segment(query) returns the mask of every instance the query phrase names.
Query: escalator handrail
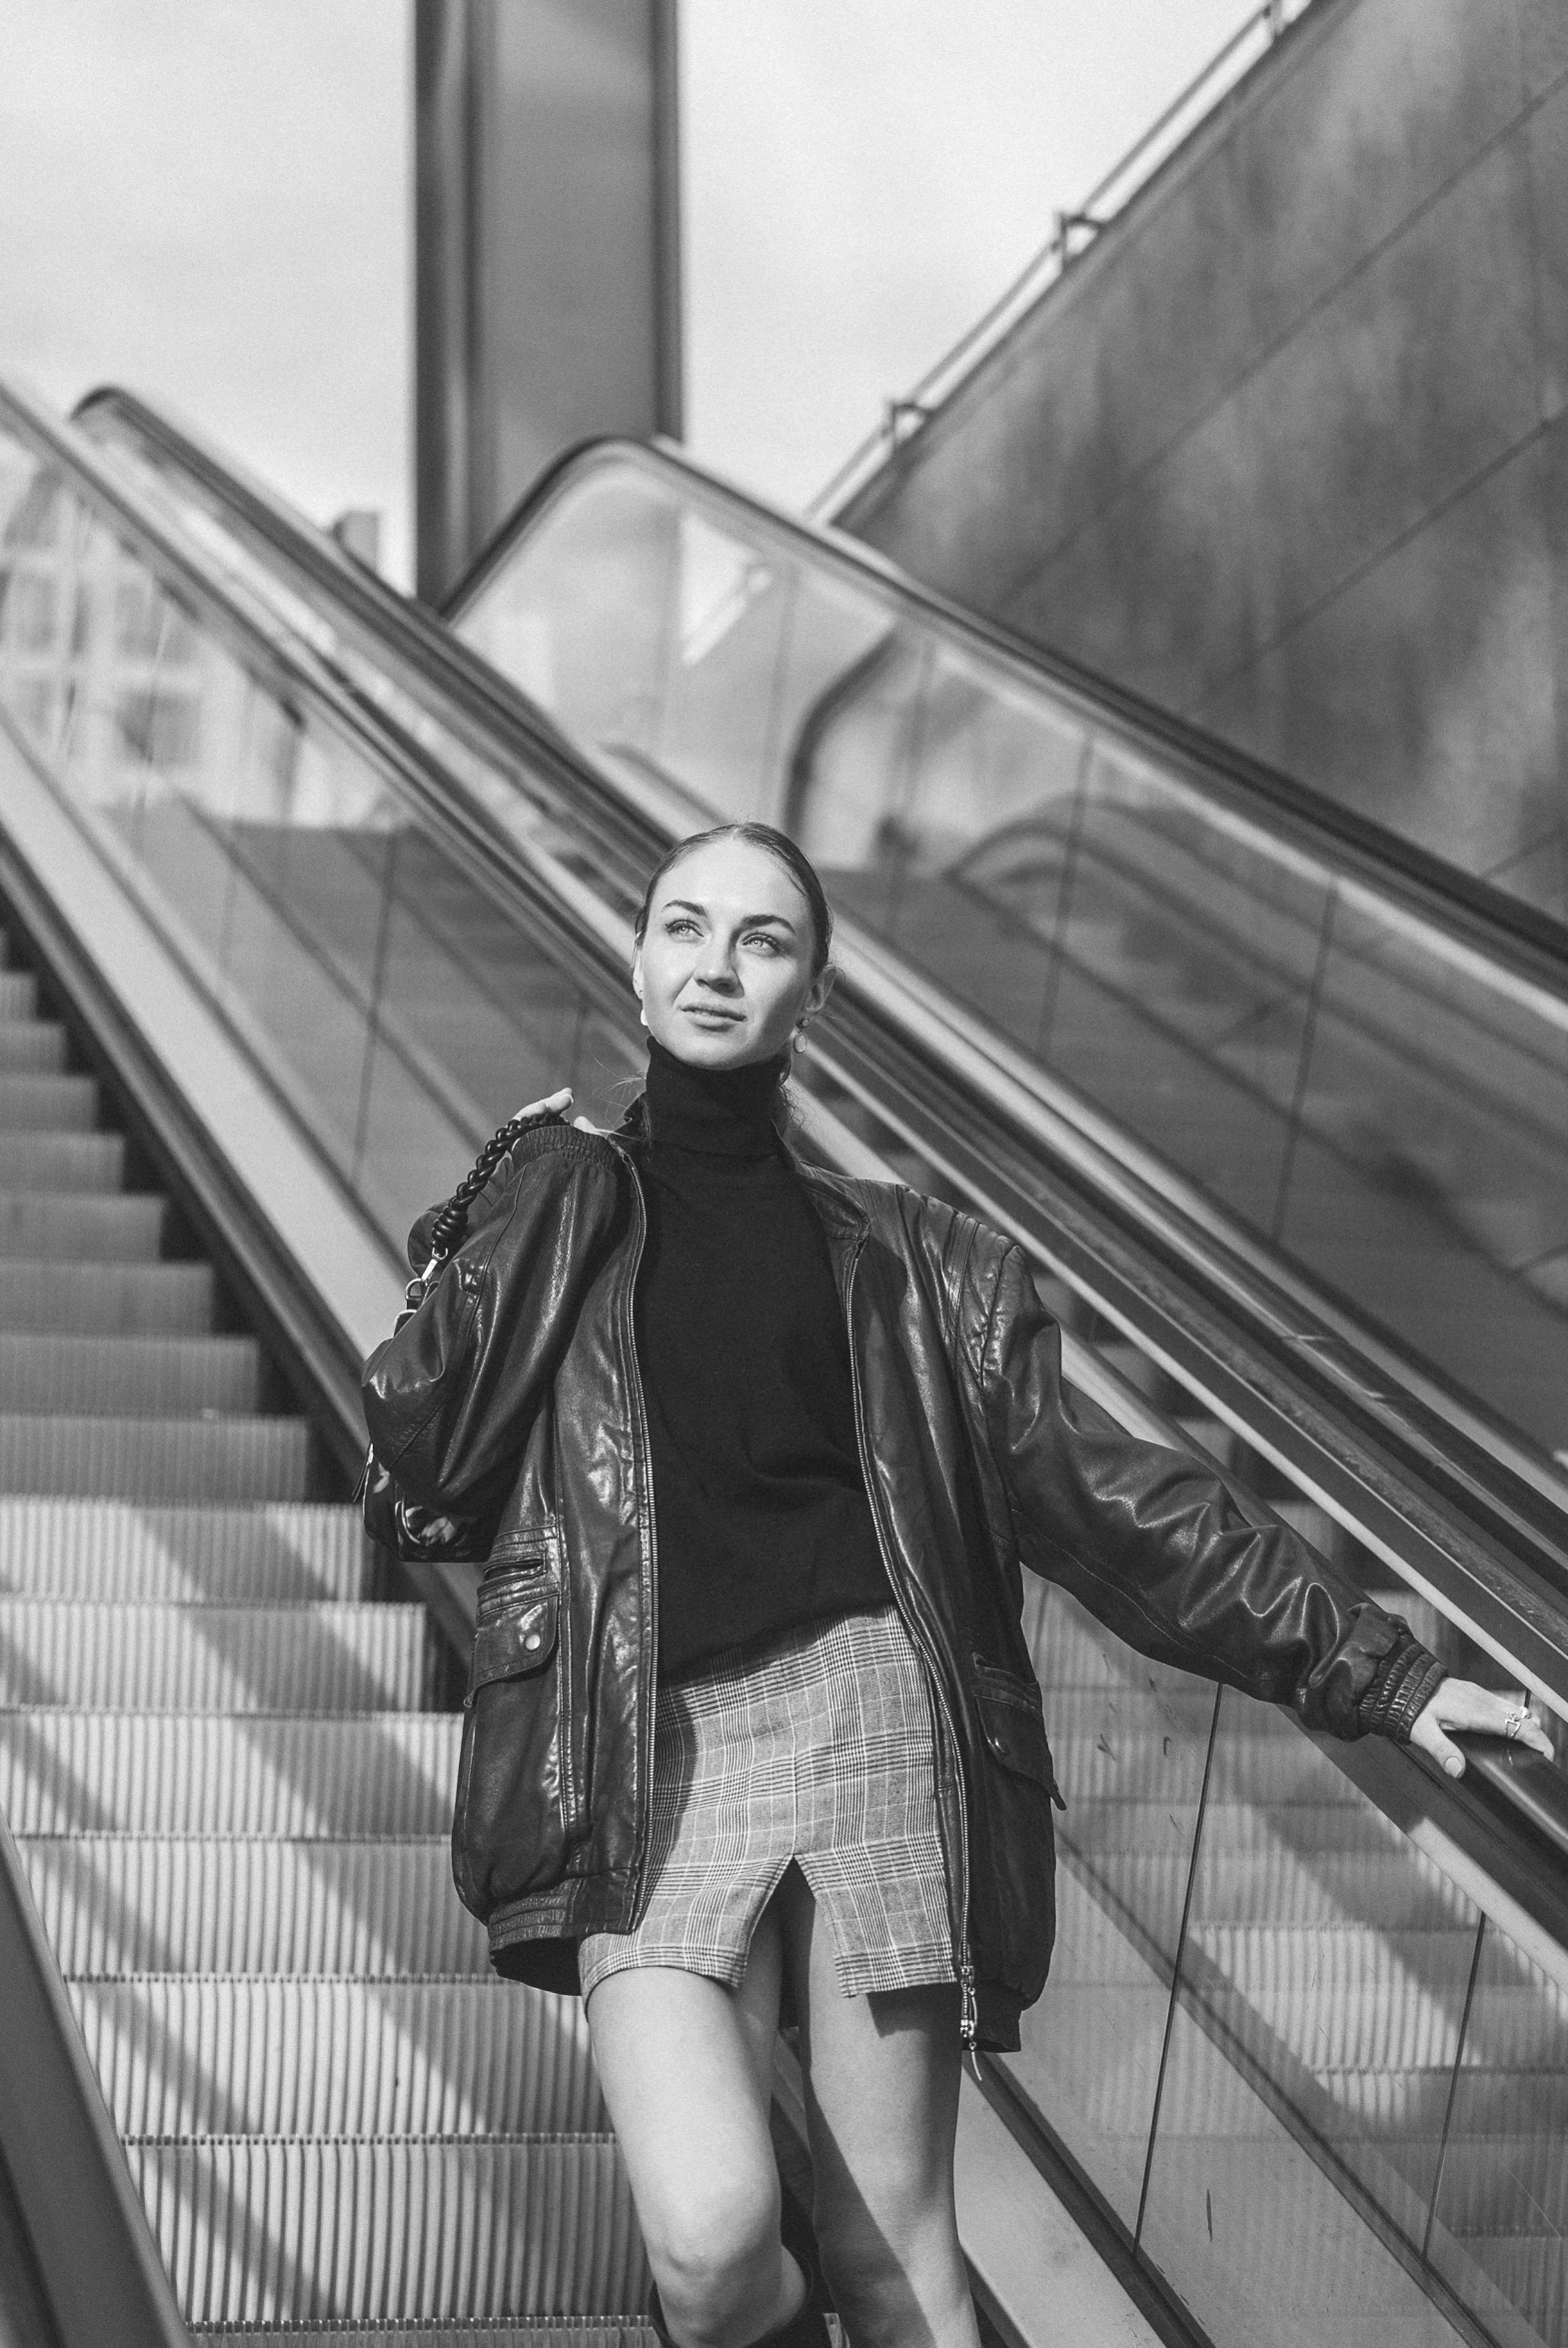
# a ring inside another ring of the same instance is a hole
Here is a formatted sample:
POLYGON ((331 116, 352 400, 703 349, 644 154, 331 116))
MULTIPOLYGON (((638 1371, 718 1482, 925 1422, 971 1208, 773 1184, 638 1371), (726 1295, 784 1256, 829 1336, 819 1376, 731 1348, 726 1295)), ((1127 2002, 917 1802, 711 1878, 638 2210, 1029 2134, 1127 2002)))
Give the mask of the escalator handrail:
MULTIPOLYGON (((493 886, 498 849, 530 899, 546 883, 565 899, 550 909, 570 950, 592 957, 604 975, 618 978, 626 961, 629 927, 582 883, 563 871, 552 871, 535 844, 499 834, 480 808, 465 816, 447 779, 416 781, 417 756, 400 761, 378 737, 373 716, 349 707, 322 684, 314 659, 298 665, 297 689, 353 729, 363 753, 383 769, 390 788, 414 802, 471 872, 482 873, 493 886)), ((1529 1801, 1520 1803, 1506 1763, 1472 1760, 1473 1773, 1509 1797, 1509 1808, 1489 1812, 1474 1788, 1463 1781, 1455 1786, 1405 1752, 1390 1756, 1402 1771, 1414 1772, 1407 1798, 1440 1824, 1446 1820, 1474 1843, 1478 1830, 1508 1839, 1513 1880, 1528 1886, 1531 1868, 1545 1859, 1550 1874, 1541 1876, 1541 1896, 1551 1917, 1561 1905, 1558 1857, 1568 1849, 1568 1792, 1555 1771, 1536 1776, 1529 1801)), ((1064 1351, 1071 1380, 1113 1412, 1129 1430, 1180 1448, 1184 1439, 1116 1370, 1067 1334, 1064 1351)), ((110 480, 103 489, 132 539, 151 555, 155 569, 172 535, 124 484, 110 480)), ((261 634, 216 579, 204 579, 205 564, 182 552, 178 572, 191 591, 223 610, 239 634, 261 634)), ((98 470, 72 445, 77 436, 44 419, 50 429, 37 431, 63 468, 95 489, 98 470)), ((871 1153, 840 1128, 836 1148, 842 1164, 863 1174, 886 1172, 871 1153)), ((31 426, 30 410, 0 387, 0 412, 31 426)))
MULTIPOLYGON (((542 474, 445 598, 439 610, 449 624, 574 478, 609 462, 637 465, 741 511, 753 525, 785 538, 862 586, 892 593, 945 633, 999 660, 1028 685, 1045 676, 1090 718, 1176 760, 1182 784, 1200 798, 1290 841, 1335 875, 1359 885, 1558 1003, 1568 1000, 1568 930, 1550 916, 1229 745, 1086 667, 954 605, 841 531, 781 512, 672 445, 598 435, 565 451, 542 474)), ((100 416, 116 418, 244 515, 254 528, 364 615, 374 613, 397 632, 401 650, 423 668, 431 651, 457 648, 464 673, 483 691, 497 674, 418 603, 399 594, 353 558, 326 532, 209 445, 198 430, 121 387, 104 386, 85 395, 72 416, 89 427, 100 416)), ((538 710, 525 703, 534 724, 559 744, 565 741, 538 710)))
MULTIPOLYGON (((320 532, 298 522, 283 502, 254 484, 235 492, 244 520, 310 589, 348 607, 350 621, 364 631, 384 662, 390 633, 396 651, 416 650, 415 672, 436 687, 447 722, 468 701, 469 672, 479 666, 481 692, 468 711, 495 750, 493 727, 500 721, 514 748, 521 730, 529 757, 548 756, 557 773, 586 789, 599 807, 617 803, 624 826, 629 813, 623 779, 613 784, 593 770, 579 752, 539 721, 524 697, 419 610, 358 566, 320 532)), ((1169 1208, 1232 1254, 1222 1285, 1228 1302, 1244 1311, 1259 1276, 1247 1246, 1234 1247, 1228 1219, 1157 1164, 1121 1140, 1107 1149, 1101 1119, 1075 1108, 1067 1089, 1031 1070, 1025 1130, 1062 1155, 1075 1151, 1082 1177, 1130 1196, 1129 1162, 1136 1162, 1145 1193, 1167 1205, 1159 1218, 1168 1235, 1177 1227, 1169 1208), (1051 1117, 1048 1136, 1038 1121, 1054 1109, 1065 1123, 1051 1117)), ((1292 1315, 1305 1314, 1320 1326, 1322 1352, 1312 1352, 1304 1338, 1289 1366, 1299 1379, 1308 1362, 1314 1383, 1364 1415, 1368 1376, 1340 1364, 1331 1348, 1352 1343, 1343 1317, 1318 1309, 1310 1290, 1292 1297, 1292 1315)), ((980 1059, 971 1047, 951 1054, 959 1081, 1016 1124, 1020 1108, 1016 1072, 996 1066, 1006 1050, 993 1044, 980 1059)), ((1505 1490, 1495 1501, 1487 1495, 1495 1464, 1479 1453, 1462 1488, 1469 1498, 1478 1494, 1508 1528, 1539 1544, 1540 1529, 1526 1524, 1505 1490)), ((1279 1296, 1293 1287, 1282 1266, 1269 1265, 1265 1293, 1255 1297, 1255 1321, 1267 1331, 1280 1327, 1279 1296)), ((1568 1638, 1559 1634, 1547 1671, 1533 1676, 1560 1709, 1568 1698, 1568 1638)), ((645 833, 645 865, 671 836, 669 810, 645 804, 637 813, 645 833)), ((224 463, 210 451, 198 450, 192 460, 204 488, 216 502, 226 500, 224 463)), ((1413 1418, 1399 1432, 1429 1481, 1434 1453, 1430 1431, 1413 1418)), ((1474 1634, 1470 1605, 1429 1575, 1417 1581, 1474 1634)), ((883 1016, 908 1015, 908 989, 893 979, 871 987, 883 1016)), ((855 979, 890 971, 890 957, 867 941, 855 979)), ((1541 1616, 1543 1590, 1527 1587, 1513 1613, 1520 1622, 1541 1616)), ((183 463, 181 428, 160 424, 156 438, 164 453, 183 463)), ((1365 1360, 1374 1382, 1389 1374, 1375 1349, 1365 1360)), ((1451 1508, 1455 1499, 1446 1461, 1437 1485, 1451 1508)), ((1354 1468, 1361 1489, 1376 1488, 1377 1470, 1368 1478, 1364 1460, 1354 1468)), ((1496 1559, 1482 1548, 1479 1561, 1482 1580, 1495 1571, 1496 1559)), ((1546 1583, 1546 1606, 1552 1607, 1551 1582, 1562 1578, 1560 1561, 1546 1583)), ((1387 1433, 1392 1413, 1385 1407, 1378 1412, 1379 1433, 1387 1433)), ((1466 1593, 1478 1586, 1473 1568, 1460 1575, 1466 1593)), ((1355 1520, 1340 1506, 1335 1511, 1353 1532, 1355 1520)), ((1373 1537, 1370 1544, 1388 1556, 1387 1546, 1373 1537)), ((849 942, 853 925, 842 925, 841 935, 849 942)))
MULTIPOLYGON (((488 662, 465 645, 427 607, 393 589, 287 501, 210 447, 193 426, 172 421, 136 395, 111 387, 91 393, 73 411, 72 423, 90 448, 93 442, 85 427, 104 414, 120 418, 137 435, 168 457, 302 576, 307 592, 321 591, 384 651, 389 645, 409 672, 439 689, 446 704, 482 727, 500 727, 551 779, 586 798, 618 833, 627 830, 628 801, 585 761, 576 745, 488 662)), ((154 501, 145 500, 141 511, 162 530, 154 501)), ((225 594, 230 590, 215 564, 207 576, 225 594)), ((650 829, 646 841, 651 848, 659 835, 650 829)))
MULTIPOLYGON (((619 772, 613 785, 526 698, 420 606, 401 596, 265 486, 230 465, 189 427, 169 420, 133 394, 109 388, 90 394, 76 414, 116 416, 245 520, 307 583, 323 589, 438 688, 445 703, 466 702, 483 725, 498 722, 588 792, 603 814, 612 804, 624 820, 634 786, 619 772)), ((1269 1261, 1264 1319, 1273 1317, 1278 1294, 1337 1342, 1365 1352, 1373 1370, 1409 1386, 1429 1408, 1509 1460, 1511 1473, 1528 1481, 1546 1477, 1549 1504, 1560 1509, 1568 1500, 1551 1465, 1519 1450, 1510 1431, 1460 1399, 1409 1361, 1395 1341, 1380 1341, 1283 1262, 1269 1261)), ((1036 1070, 1032 1082, 1042 1104, 1089 1137, 1095 1162, 1079 1170, 1095 1179, 1130 1166, 1138 1171, 1150 1195, 1172 1203, 1195 1230, 1258 1273, 1259 1251, 1244 1230, 1206 1195, 1080 1100, 1069 1085, 1036 1070)), ((599 440, 558 460, 505 526, 501 537, 513 545, 552 494, 589 461, 633 456, 706 483, 711 477, 671 452, 617 440, 599 440)), ((651 863, 669 842, 671 822, 668 790, 663 804, 636 808, 651 863)), ((839 939, 857 938, 871 965, 908 977, 897 958, 840 915, 839 939)), ((1012 1088, 1018 1084, 1017 1056, 1000 1051, 1012 1088)), ((777 527, 796 528, 728 489, 777 527)), ((886 1000, 896 1006, 901 988, 895 983, 886 1000)), ((813 542, 827 535, 800 525, 813 542)), ((854 549, 853 561, 864 570, 864 555, 854 549)))
MULTIPOLYGON (((594 802, 602 819, 625 826, 633 785, 619 771, 614 785, 518 691, 422 608, 391 589, 272 491, 232 466, 188 426, 168 420, 134 394, 107 388, 89 395, 76 414, 116 418, 242 519, 312 590, 321 590, 440 693, 450 716, 454 700, 485 730, 498 723, 594 802)), ((1276 1260, 1261 1268, 1257 1248, 1243 1228, 1199 1190, 1079 1100, 1070 1087, 1036 1070, 1031 1084, 1042 1104, 1088 1136, 1099 1166, 1083 1169, 1089 1179, 1137 1168, 1148 1197, 1174 1205, 1187 1224, 1267 1283, 1262 1320, 1274 1322, 1280 1293, 1330 1344, 1361 1353, 1377 1380, 1393 1379, 1467 1442, 1506 1462, 1508 1475, 1534 1488, 1557 1514, 1568 1508, 1568 1493, 1557 1464, 1520 1446, 1513 1431, 1410 1359, 1395 1339, 1364 1326, 1305 1276, 1276 1260)), ((712 477, 666 450, 650 451, 635 443, 602 439, 558 461, 502 531, 511 546, 553 494, 590 463, 635 459, 710 485, 712 477)), ((652 863, 671 837, 667 805, 637 808, 634 825, 643 827, 642 855, 652 863)), ((1358 1403, 1369 1383, 1354 1367, 1342 1374, 1333 1349, 1324 1349, 1313 1364, 1323 1380, 1358 1403)), ((899 959, 868 938, 860 940, 872 965, 894 969, 899 959)), ((740 493, 726 490, 775 528, 796 529, 740 493)), ((1412 1424, 1403 1435, 1421 1456, 1428 1448, 1425 1430, 1412 1424)), ((840 939, 855 937, 857 925, 840 916, 840 939)), ((862 574, 867 565, 860 549, 849 555, 862 574)), ((895 984, 885 1000, 896 1008, 901 992, 895 984)), ((1016 1093, 1018 1069, 1008 1066, 1009 1086, 1016 1093)), ((798 526, 812 541, 831 535, 798 526)), ((975 632, 959 614, 953 624, 975 632)))
POLYGON ((1001 662, 1026 685, 1045 678, 1089 717, 1177 761, 1182 783, 1198 796, 1288 839, 1325 867, 1374 890, 1437 930, 1462 935, 1473 948, 1559 1000, 1568 995, 1568 927, 1522 900, 1450 865, 1433 853, 1078 662, 947 599, 843 531, 779 510, 663 439, 650 444, 601 435, 571 447, 546 469, 442 601, 441 614, 452 623, 575 478, 612 460, 664 476, 744 514, 750 524, 793 543, 840 574, 889 592, 946 635, 1001 662))

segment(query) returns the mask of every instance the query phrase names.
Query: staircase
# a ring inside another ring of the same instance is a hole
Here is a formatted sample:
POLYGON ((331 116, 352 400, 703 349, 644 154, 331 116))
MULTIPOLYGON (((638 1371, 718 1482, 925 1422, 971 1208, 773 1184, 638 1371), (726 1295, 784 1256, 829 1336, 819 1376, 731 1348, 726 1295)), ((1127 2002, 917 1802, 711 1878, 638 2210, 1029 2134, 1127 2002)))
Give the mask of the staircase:
POLYGON ((98 1084, 69 1070, 64 1027, 38 1015, 36 976, 7 966, 0 976, 0 1796, 182 2311, 194 2332, 308 2344, 369 2330, 380 2343, 641 2343, 648 2278, 626 2181, 593 2072, 581 2006, 490 1978, 483 1933, 455 1900, 447 1844, 462 1715, 436 1708, 441 1662, 424 1608, 374 1598, 375 1565, 350 1507, 318 1496, 309 1427, 282 1407, 255 1336, 220 1331, 213 1267, 165 1257, 173 1220, 164 1198, 127 1190, 125 1141, 103 1127, 98 1084))

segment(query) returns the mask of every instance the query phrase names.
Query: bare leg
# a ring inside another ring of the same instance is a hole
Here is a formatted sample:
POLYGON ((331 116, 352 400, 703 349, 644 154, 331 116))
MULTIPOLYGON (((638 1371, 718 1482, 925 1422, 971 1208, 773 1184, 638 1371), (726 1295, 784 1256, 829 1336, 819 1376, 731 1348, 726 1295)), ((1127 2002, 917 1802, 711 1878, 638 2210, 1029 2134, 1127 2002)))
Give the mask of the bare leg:
POLYGON ((783 1962, 780 1922, 771 1911, 757 1927, 745 1982, 738 1991, 677 1968, 646 1968, 610 1975, 590 1993, 588 2017, 596 2064, 625 2160, 667 2324, 683 2348, 744 2348, 786 2323, 803 2301, 804 2278, 781 2245, 779 2180, 768 2123, 783 1962))
POLYGON ((798 1869, 790 1869, 775 1902, 783 1917, 787 1960, 801 2023, 801 2052, 815 2186, 814 2225, 827 2281, 856 2348, 978 2348, 978 2334, 957 2234, 953 2192, 953 2163, 961 2056, 956 1987, 935 1987, 844 1998, 837 1989, 830 1934, 798 1869))

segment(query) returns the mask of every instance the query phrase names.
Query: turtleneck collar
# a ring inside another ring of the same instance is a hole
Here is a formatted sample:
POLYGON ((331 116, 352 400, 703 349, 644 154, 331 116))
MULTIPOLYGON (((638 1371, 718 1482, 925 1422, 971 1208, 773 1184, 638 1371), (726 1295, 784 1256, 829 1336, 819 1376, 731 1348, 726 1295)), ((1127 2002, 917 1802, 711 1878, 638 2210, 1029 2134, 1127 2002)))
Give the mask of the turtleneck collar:
POLYGON ((646 1095, 650 1136, 655 1147, 671 1147, 742 1159, 767 1158, 775 1152, 776 1138, 773 1116, 780 1081, 785 1070, 785 1055, 732 1069, 703 1069, 681 1061, 650 1037, 646 1095))

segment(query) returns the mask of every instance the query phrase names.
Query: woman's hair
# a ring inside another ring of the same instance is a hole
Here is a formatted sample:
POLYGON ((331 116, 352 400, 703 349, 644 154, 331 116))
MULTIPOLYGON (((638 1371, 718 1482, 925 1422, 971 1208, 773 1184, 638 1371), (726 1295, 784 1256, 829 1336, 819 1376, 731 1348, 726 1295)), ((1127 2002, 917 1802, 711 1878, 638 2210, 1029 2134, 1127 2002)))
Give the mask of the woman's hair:
POLYGON ((793 841, 772 826, 755 822, 737 822, 714 827, 684 839, 672 846, 652 873, 635 924, 636 944, 643 945, 656 892, 663 879, 690 853, 709 844, 727 840, 740 840, 765 851, 783 865, 805 899, 809 911, 813 935, 811 974, 814 981, 828 963, 833 918, 815 869, 793 841))

